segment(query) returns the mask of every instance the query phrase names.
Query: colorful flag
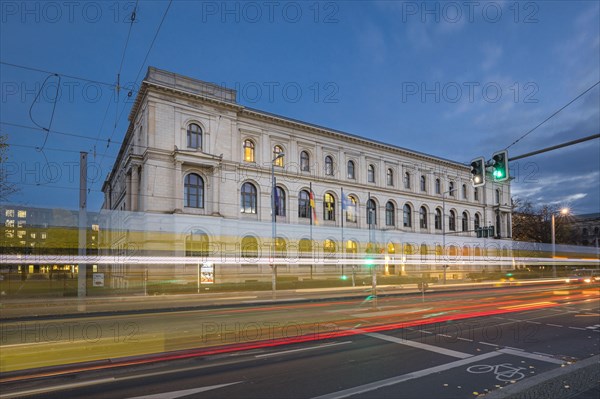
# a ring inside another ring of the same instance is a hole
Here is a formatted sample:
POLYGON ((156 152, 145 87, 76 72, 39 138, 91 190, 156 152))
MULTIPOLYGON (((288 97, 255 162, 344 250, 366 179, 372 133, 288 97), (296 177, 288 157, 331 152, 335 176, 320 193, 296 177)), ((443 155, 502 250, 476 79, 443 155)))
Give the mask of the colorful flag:
POLYGON ((317 219, 315 202, 314 198, 314 194, 311 189, 309 194, 310 202, 310 206, 312 210, 312 216, 315 224, 318 224, 318 220, 317 219))

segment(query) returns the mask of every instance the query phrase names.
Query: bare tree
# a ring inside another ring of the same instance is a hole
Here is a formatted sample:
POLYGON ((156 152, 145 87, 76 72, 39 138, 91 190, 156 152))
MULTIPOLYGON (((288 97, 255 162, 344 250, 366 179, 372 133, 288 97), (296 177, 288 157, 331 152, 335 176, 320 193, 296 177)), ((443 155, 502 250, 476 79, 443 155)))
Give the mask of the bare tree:
MULTIPOLYGON (((545 204, 535 206, 528 200, 522 200, 518 198, 512 198, 513 216, 513 239, 519 241, 523 241, 545 243, 551 243, 552 238, 551 225, 552 214, 558 215, 558 207, 545 204)), ((556 243, 570 244, 577 241, 576 233, 568 216, 564 217, 555 217, 555 233, 556 243)))
POLYGON ((0 201, 4 202, 8 201, 9 197, 16 193, 18 189, 15 183, 8 181, 8 172, 7 168, 8 154, 8 150, 9 146, 7 142, 7 135, 0 135, 0 201))

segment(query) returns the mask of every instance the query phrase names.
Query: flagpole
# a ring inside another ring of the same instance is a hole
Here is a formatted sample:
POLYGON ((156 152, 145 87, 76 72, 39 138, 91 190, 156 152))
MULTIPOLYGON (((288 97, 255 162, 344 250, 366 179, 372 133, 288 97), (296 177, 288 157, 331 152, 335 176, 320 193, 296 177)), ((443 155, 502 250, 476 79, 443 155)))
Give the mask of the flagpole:
MULTIPOLYGON (((313 211, 312 202, 311 202, 314 197, 312 189, 312 182, 310 182, 309 185, 309 202, 310 224, 310 235, 311 251, 311 255, 313 262, 314 260, 314 253, 313 232, 313 211)), ((310 266, 310 275, 311 281, 313 278, 313 263, 311 263, 310 266)))
POLYGON ((344 209, 345 199, 344 194, 343 187, 341 187, 341 200, 342 204, 341 211, 341 240, 342 246, 341 250, 342 258, 342 279, 344 276, 344 261, 345 251, 344 230, 344 209))

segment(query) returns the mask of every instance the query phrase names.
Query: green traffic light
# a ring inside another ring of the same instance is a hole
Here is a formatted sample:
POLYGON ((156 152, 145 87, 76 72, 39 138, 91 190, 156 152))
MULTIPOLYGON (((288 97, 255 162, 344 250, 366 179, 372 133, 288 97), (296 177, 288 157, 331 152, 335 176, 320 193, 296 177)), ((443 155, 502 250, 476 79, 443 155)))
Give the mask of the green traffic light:
POLYGON ((345 275, 342 275, 341 278, 341 280, 346 280, 349 278, 345 275))

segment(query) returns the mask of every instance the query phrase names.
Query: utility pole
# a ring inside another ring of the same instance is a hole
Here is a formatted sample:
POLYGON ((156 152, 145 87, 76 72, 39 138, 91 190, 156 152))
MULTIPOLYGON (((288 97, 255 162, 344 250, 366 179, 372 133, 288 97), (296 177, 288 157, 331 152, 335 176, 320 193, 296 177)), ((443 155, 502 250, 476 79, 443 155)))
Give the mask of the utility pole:
MULTIPOLYGON (((78 254, 80 259, 86 256, 87 248, 87 165, 87 152, 82 151, 80 154, 80 179, 79 202, 79 215, 78 220, 79 224, 78 247, 78 254)), ((87 266, 85 262, 80 261, 78 265, 78 298, 79 302, 78 307, 78 311, 85 311, 85 302, 87 283, 87 272, 86 268, 87 266)))

